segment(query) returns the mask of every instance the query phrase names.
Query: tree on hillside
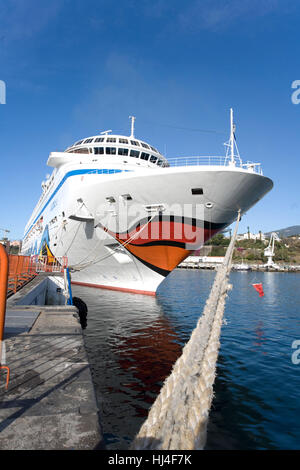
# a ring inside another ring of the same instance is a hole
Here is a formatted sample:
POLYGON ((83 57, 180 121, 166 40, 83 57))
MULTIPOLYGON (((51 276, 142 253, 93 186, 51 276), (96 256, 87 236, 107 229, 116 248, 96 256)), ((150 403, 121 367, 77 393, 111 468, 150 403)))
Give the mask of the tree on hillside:
POLYGON ((219 246, 228 246, 230 242, 230 240, 224 237, 225 236, 221 233, 218 234, 211 238, 212 239, 207 242, 206 241, 206 245, 219 246))

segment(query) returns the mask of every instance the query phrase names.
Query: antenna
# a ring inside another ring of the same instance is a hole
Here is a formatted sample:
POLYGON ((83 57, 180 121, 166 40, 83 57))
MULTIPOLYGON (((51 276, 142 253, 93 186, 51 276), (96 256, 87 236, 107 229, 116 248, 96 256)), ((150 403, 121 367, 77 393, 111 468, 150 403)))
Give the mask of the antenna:
POLYGON ((230 108, 230 142, 231 160, 231 164, 235 165, 234 156, 234 135, 235 127, 233 121, 233 110, 234 109, 230 108))
POLYGON ((134 125, 136 117, 134 116, 129 116, 129 119, 131 119, 131 133, 130 137, 133 138, 134 136, 134 125))
POLYGON ((229 165, 233 166, 237 166, 236 165, 237 162, 240 166, 242 163, 241 158, 239 152, 236 141, 235 136, 236 125, 234 124, 233 115, 233 110, 234 109, 230 108, 230 136, 229 141, 224 144, 227 148, 226 155, 226 160, 229 159, 229 165))

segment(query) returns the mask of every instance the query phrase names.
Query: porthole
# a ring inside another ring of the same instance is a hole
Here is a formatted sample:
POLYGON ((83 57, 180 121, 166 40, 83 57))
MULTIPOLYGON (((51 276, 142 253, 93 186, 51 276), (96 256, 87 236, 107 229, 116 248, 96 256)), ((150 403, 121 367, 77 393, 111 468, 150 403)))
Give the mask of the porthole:
POLYGON ((206 208, 211 209, 212 208, 214 204, 211 202, 207 202, 205 205, 206 208))

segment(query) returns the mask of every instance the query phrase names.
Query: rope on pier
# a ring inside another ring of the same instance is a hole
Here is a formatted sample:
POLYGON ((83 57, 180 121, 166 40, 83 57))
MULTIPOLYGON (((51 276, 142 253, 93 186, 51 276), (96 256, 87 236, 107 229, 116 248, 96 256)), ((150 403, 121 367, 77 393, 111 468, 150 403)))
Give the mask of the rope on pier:
POLYGON ((220 343, 220 335, 227 293, 231 288, 228 282, 234 248, 240 217, 239 212, 234 233, 226 253, 223 264, 218 268, 213 285, 202 314, 188 342, 183 349, 181 357, 176 361, 171 374, 166 380, 159 395, 149 411, 149 415, 131 445, 131 449, 138 450, 184 450, 203 449, 206 443, 206 432, 210 408, 213 396, 213 385, 215 378, 216 365, 220 343))

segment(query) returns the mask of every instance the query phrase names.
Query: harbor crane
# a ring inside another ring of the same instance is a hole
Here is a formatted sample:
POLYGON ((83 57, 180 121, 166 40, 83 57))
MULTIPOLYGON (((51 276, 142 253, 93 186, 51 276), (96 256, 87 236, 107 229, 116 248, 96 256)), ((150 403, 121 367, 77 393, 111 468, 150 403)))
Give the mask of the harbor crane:
MULTIPOLYGON (((4 232, 4 234, 6 234, 10 233, 10 230, 5 229, 1 228, 0 227, 0 231, 4 232)), ((5 235, 4 236, 5 238, 5 235)))
POLYGON ((268 258, 267 263, 264 265, 267 267, 275 267, 276 265, 273 260, 273 257, 275 253, 274 246, 275 248, 275 240, 278 241, 280 241, 280 239, 277 234, 276 232, 272 232, 270 238, 269 245, 265 248, 264 252, 264 256, 268 258))

